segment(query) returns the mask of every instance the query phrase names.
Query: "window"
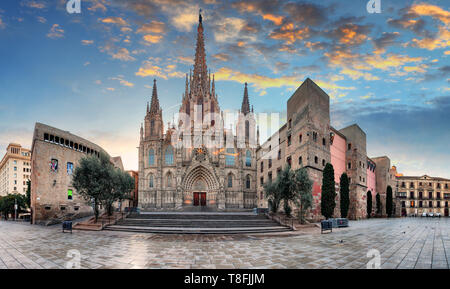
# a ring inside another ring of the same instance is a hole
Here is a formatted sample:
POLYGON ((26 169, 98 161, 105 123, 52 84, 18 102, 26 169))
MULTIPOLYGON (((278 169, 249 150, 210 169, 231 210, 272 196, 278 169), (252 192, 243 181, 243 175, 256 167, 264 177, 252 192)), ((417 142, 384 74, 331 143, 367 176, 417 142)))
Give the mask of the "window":
POLYGON ((249 189, 250 189, 251 182, 250 177, 248 174, 246 177, 246 188, 249 189))
POLYGON ((51 159, 50 163, 50 167, 51 171, 56 172, 57 172, 58 168, 58 160, 56 159, 51 159))
POLYGON ((441 199, 441 193, 439 192, 436 193, 436 198, 439 199, 441 199))
POLYGON ((247 167, 251 167, 251 153, 248 149, 246 153, 246 165, 247 167))
POLYGON ((73 173, 74 168, 73 163, 69 162, 67 164, 67 173, 68 175, 72 175, 73 173))
POLYGON ((312 136, 313 134, 313 141, 316 142, 317 142, 317 132, 313 132, 312 136))
POLYGON ((229 166, 234 166, 235 164, 235 157, 234 150, 233 148, 229 148, 225 151, 227 152, 226 157, 226 165, 229 166))
POLYGON ((410 184, 410 188, 414 188, 414 183, 412 181, 410 184))
POLYGON ((168 146, 166 149, 165 156, 165 160, 166 164, 171 165, 173 164, 173 150, 172 146, 168 146))
POLYGON ((272 172, 269 172, 268 175, 268 180, 270 184, 272 181, 272 172))
POLYGON ((151 120, 150 125, 150 134, 153 135, 155 134, 154 130, 155 128, 155 124, 154 120, 151 120))
POLYGON ((315 156, 315 163, 318 164, 318 158, 319 157, 315 156))
POLYGON ((290 146, 291 144, 291 135, 288 135, 287 141, 288 139, 287 145, 290 146))
POLYGON ((429 194, 429 199, 432 199, 432 192, 429 192, 428 196, 429 194))
POLYGON ((298 160, 298 164, 301 165, 303 164, 302 160, 302 156, 300 156, 298 160))
POLYGON ((287 159, 287 163, 291 168, 292 164, 292 160, 290 155, 287 159))
POLYGON ((272 166, 272 160, 270 157, 268 160, 268 168, 271 168, 272 166))
POLYGON ((154 178, 152 174, 150 175, 149 176, 149 187, 152 188, 154 187, 154 178))
POLYGON ((440 208, 440 201, 437 201, 436 207, 439 208, 440 208))
POLYGON ((155 160, 154 151, 153 149, 149 149, 148 155, 149 159, 148 160, 148 164, 151 165, 149 166, 154 165, 155 160))
POLYGON ((288 123, 288 128, 290 129, 292 126, 292 119, 290 119, 288 123))
POLYGON ((282 159, 281 158, 281 150, 279 150, 278 153, 278 160, 282 159))
POLYGON ((167 175, 167 187, 172 187, 172 176, 169 172, 167 175))
POLYGON ((421 200, 420 202, 419 200, 419 208, 422 208, 422 204, 423 205, 421 200))
POLYGON ((348 169, 351 169, 351 162, 348 162, 348 169))
POLYGON ((302 134, 300 134, 299 137, 299 143, 303 142, 302 141, 302 134))
POLYGON ((247 141, 249 138, 249 122, 247 119, 245 122, 245 137, 247 141))
POLYGON ((264 168, 263 164, 264 164, 262 160, 261 162, 261 166, 260 164, 261 168, 260 170, 262 173, 264 168))
POLYGON ((68 189, 68 200, 72 200, 73 198, 73 190, 72 189, 68 189))
POLYGON ((432 201, 429 201, 429 206, 428 204, 429 208, 431 208, 433 207, 432 201))
POLYGON ((401 187, 404 188, 405 188, 405 182, 402 182, 402 183, 401 187))
MULTIPOLYGON (((414 199, 414 192, 410 192, 410 198, 413 199, 414 199)), ((419 194, 421 195, 421 191, 419 194)))
POLYGON ((262 176, 260 179, 260 185, 263 186, 264 184, 264 179, 262 176))
POLYGON ((233 178, 231 172, 228 176, 228 188, 232 188, 233 186, 233 178))
POLYGON ((348 146, 348 150, 351 150, 351 143, 349 143, 348 146))
POLYGON ((325 166, 325 160, 323 159, 322 161, 322 165, 325 166))
POLYGON ((324 137, 322 140, 323 146, 327 145, 326 144, 326 139, 324 137))

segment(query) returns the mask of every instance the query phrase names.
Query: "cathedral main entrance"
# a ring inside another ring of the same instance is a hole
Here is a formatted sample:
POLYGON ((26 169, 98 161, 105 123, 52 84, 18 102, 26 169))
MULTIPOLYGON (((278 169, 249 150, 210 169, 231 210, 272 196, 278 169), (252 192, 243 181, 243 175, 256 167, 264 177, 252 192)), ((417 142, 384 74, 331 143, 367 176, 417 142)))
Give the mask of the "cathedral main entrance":
POLYGON ((206 206, 206 193, 204 192, 194 192, 194 206, 202 206, 202 207, 206 206))

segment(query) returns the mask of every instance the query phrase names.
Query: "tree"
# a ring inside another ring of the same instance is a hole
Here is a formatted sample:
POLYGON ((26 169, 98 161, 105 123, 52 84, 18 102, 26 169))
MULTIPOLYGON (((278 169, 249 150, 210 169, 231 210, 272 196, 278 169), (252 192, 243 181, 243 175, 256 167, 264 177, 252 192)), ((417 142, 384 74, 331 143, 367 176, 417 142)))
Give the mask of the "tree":
POLYGON ((343 173, 340 178, 340 209, 341 217, 343 218, 347 218, 349 207, 350 200, 349 197, 349 181, 348 177, 346 173, 343 173))
POLYGON ((16 193, 14 194, 9 194, 0 198, 0 210, 1 214, 3 214, 5 219, 8 219, 8 215, 10 214, 14 214, 15 212, 15 204, 19 205, 18 206, 17 213, 25 212, 27 207, 26 200, 26 196, 16 193))
POLYGON ((92 201, 94 209, 95 220, 97 221, 99 213, 99 205, 103 205, 107 209, 107 213, 111 215, 113 211, 113 205, 115 201, 120 201, 129 197, 129 193, 134 189, 134 181, 131 176, 114 167, 110 161, 109 157, 102 152, 99 157, 95 156, 89 156, 81 159, 78 167, 74 170, 72 184, 79 194, 88 201, 92 201))
POLYGON ((327 163, 323 171, 322 187, 321 206, 321 212, 323 216, 327 219, 332 218, 336 204, 335 201, 335 195, 336 195, 335 191, 334 170, 333 166, 329 163, 327 163))
POLYGON ((302 167, 302 168, 296 170, 293 175, 293 179, 291 182, 291 188, 294 193, 293 200, 299 209, 298 215, 300 223, 304 224, 306 220, 305 216, 306 212, 312 205, 313 199, 312 194, 312 190, 313 182, 309 177, 306 169, 302 167))
POLYGON ((280 195, 278 192, 277 188, 277 184, 272 182, 267 182, 267 183, 263 185, 264 190, 265 192, 265 196, 268 200, 268 204, 271 212, 273 213, 277 213, 278 211, 281 200, 280 195))
POLYGON ((392 216, 393 208, 393 195, 392 188, 389 184, 387 187, 386 196, 386 214, 390 217, 392 216))
POLYGON ((371 217, 372 209, 372 195, 371 191, 368 191, 367 194, 367 217, 369 218, 371 217))
POLYGON ((277 178, 276 183, 278 192, 280 193, 280 199, 283 200, 283 206, 286 216, 291 216, 292 209, 290 205, 290 202, 294 200, 294 192, 292 189, 292 180, 294 179, 294 175, 293 172, 288 164, 287 164, 283 170, 282 170, 277 178))
POLYGON ((89 156, 81 159, 78 167, 75 168, 73 175, 72 185, 83 198, 87 201, 92 201, 95 219, 97 221, 99 213, 99 206, 102 202, 104 198, 105 192, 108 192, 111 185, 110 182, 110 170, 112 166, 107 155, 102 152, 99 157, 93 156, 89 156))
POLYGON ((377 215, 381 215, 382 212, 382 208, 381 201, 379 193, 377 193, 376 196, 376 211, 377 215))
POLYGON ((28 208, 31 208, 31 182, 29 179, 27 182, 26 199, 26 203, 28 208))

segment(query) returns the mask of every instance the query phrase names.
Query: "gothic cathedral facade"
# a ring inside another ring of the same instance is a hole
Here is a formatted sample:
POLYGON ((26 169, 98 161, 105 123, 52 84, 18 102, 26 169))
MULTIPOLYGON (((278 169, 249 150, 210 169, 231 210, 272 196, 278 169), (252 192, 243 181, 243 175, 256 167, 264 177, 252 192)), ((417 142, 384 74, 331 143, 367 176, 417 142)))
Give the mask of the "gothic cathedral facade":
POLYGON ((256 208, 256 151, 259 141, 254 113, 249 103, 247 84, 245 84, 241 109, 237 117, 235 134, 231 129, 225 128, 223 113, 220 108, 215 90, 215 79, 207 70, 202 18, 200 14, 197 32, 197 40, 193 73, 186 75, 186 84, 179 113, 178 124, 170 124, 165 132, 155 79, 150 105, 147 104, 146 116, 140 130, 139 161, 139 188, 138 207, 143 211, 162 210, 199 211, 226 211, 256 208))

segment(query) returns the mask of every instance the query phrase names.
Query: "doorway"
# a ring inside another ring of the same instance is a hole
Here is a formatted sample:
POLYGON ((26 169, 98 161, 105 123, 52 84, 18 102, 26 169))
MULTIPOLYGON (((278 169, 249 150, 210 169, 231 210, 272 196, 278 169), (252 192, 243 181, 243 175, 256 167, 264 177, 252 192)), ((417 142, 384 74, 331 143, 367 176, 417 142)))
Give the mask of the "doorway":
POLYGON ((445 208, 444 212, 444 216, 448 217, 449 215, 449 208, 445 208))
POLYGON ((206 206, 206 193, 204 192, 194 192, 194 206, 206 206))

